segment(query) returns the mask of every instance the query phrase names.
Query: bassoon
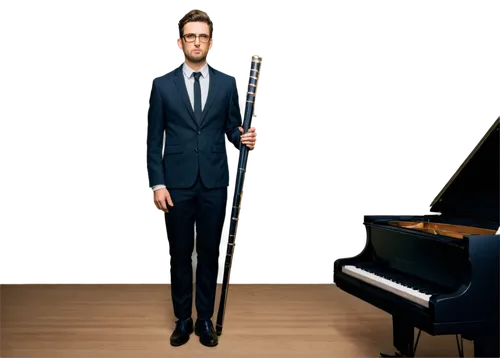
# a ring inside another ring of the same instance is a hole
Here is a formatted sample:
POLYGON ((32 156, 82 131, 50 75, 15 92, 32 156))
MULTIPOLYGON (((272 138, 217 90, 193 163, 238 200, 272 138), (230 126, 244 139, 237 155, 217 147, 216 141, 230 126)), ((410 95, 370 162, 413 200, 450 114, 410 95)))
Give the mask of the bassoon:
MULTIPOLYGON (((235 242, 240 209, 247 162, 249 150, 247 146, 242 144, 240 148, 238 167, 234 193, 230 224, 226 258, 225 259, 223 281, 216 326, 216 331, 217 335, 221 335, 222 331, 228 293, 230 273, 232 264, 232 260, 234 252, 235 242)), ((254 114, 254 110, 257 86, 262 58, 256 55, 252 57, 246 103, 243 124, 243 133, 247 133, 251 125, 251 121, 254 114)))

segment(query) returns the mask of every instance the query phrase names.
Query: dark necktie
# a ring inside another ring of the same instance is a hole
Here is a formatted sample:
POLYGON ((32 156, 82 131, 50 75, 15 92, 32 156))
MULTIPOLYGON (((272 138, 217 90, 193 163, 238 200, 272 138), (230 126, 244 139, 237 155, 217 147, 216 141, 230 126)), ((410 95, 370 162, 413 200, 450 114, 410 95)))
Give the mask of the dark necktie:
POLYGON ((194 113, 197 120, 199 124, 201 120, 202 111, 201 100, 201 88, 199 80, 200 75, 202 74, 199 72, 194 72, 193 75, 195 79, 194 88, 194 113))

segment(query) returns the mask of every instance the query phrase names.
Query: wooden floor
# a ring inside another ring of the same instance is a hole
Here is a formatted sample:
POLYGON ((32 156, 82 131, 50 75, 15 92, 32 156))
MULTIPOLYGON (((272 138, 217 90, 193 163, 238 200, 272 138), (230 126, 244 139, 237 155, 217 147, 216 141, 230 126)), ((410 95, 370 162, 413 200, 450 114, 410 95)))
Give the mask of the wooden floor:
MULTIPOLYGON (((330 357, 378 357, 379 352, 393 353, 391 319, 389 315, 341 291, 333 285, 230 285, 223 333, 217 347, 209 348, 201 345, 194 334, 185 346, 171 347, 168 339, 174 326, 169 285, 1 285, 1 357, 48 357, 95 358, 132 357, 136 358, 183 357, 223 358, 228 357, 291 357, 323 358, 330 357)), ((457 357, 455 336, 433 337, 422 332, 416 355, 423 357, 457 357)), ((465 356, 472 356, 472 343, 464 340, 465 356)))

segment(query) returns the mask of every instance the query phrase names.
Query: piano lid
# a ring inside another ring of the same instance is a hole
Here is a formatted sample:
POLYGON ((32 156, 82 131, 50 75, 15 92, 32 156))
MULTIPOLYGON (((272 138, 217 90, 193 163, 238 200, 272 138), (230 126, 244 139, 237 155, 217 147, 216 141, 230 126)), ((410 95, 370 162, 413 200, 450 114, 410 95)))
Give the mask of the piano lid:
POLYGON ((499 140, 499 128, 500 118, 499 116, 488 131, 434 200, 431 204, 431 212, 438 212, 453 216, 464 216, 482 221, 487 221, 496 225, 495 229, 500 225, 499 174, 500 151, 499 140))

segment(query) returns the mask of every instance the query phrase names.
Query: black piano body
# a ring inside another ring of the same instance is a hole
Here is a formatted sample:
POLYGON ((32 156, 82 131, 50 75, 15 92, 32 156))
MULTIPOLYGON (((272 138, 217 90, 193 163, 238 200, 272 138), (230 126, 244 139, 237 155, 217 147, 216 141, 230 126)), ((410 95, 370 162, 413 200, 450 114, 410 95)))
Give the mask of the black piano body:
POLYGON ((397 355, 414 356, 415 350, 413 333, 416 328, 433 335, 459 335, 474 342, 474 356, 499 357, 499 271, 500 235, 495 234, 500 226, 499 179, 499 117, 431 204, 431 215, 372 215, 363 217, 367 235, 366 245, 361 253, 353 257, 337 259, 334 264, 334 282, 340 289, 365 301, 392 315, 393 323, 393 340, 397 355), (458 236, 449 235, 447 231, 434 231, 432 227, 457 228, 458 236))
POLYGON ((500 259, 500 237, 496 235, 473 235, 458 239, 392 226, 391 221, 413 221, 419 216, 401 215, 373 215, 364 217, 365 245, 358 255, 336 260, 334 264, 334 271, 335 282, 339 288, 381 309, 408 324, 432 335, 460 334, 465 338, 477 342, 489 339, 485 344, 498 344, 500 259), (387 286, 378 286, 367 277, 366 281, 352 275, 346 274, 342 269, 354 266, 395 283, 401 283, 409 288, 407 293, 403 288, 397 290, 387 286), (424 297, 412 297, 412 291, 422 292, 424 297), (424 295, 430 296, 426 302, 424 295))

